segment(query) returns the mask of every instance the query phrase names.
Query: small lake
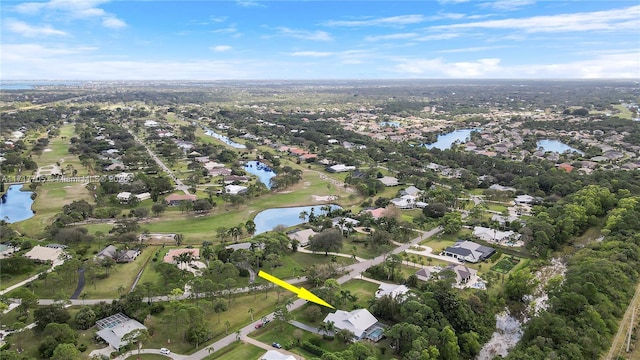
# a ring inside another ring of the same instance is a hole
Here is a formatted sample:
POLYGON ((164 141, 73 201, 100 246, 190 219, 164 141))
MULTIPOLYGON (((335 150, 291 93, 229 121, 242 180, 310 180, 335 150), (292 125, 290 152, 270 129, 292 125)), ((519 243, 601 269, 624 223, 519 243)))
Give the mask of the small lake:
POLYGON ((226 136, 217 133, 212 130, 209 129, 205 129, 205 134, 213 137, 224 142, 226 144, 235 148, 241 149, 245 149, 247 147, 243 144, 241 144, 233 141, 229 138, 226 136))
POLYGON ((269 166, 261 162, 257 161, 248 161, 244 166, 244 170, 248 173, 257 176, 262 183, 265 184, 268 189, 271 189, 270 180, 277 175, 269 166))
MULTIPOLYGON (((309 214, 313 208, 313 213, 317 216, 325 214, 321 209, 325 205, 318 205, 314 206, 305 206, 285 208, 273 208, 259 212, 253 220, 256 226, 255 235, 269 231, 279 225, 283 225, 288 227, 300 224, 307 220, 300 219, 301 212, 305 211, 309 214)), ((342 208, 336 205, 331 205, 331 210, 340 209, 342 208)))
POLYGON ((3 220, 9 223, 13 223, 29 219, 35 215, 31 208, 34 201, 31 198, 32 191, 21 191, 22 185, 11 185, 5 194, 0 199, 0 220, 3 220))
POLYGON ((471 133, 475 131, 479 131, 481 129, 459 129, 446 134, 438 135, 436 143, 428 144, 423 145, 429 149, 436 148, 441 150, 450 149, 452 145, 456 142, 462 143, 467 142, 470 137, 471 133))
POLYGON ((544 139, 537 142, 537 148, 542 148, 545 152, 549 151, 556 152, 560 154, 567 152, 576 152, 583 155, 585 154, 581 151, 563 143, 557 140, 544 139))

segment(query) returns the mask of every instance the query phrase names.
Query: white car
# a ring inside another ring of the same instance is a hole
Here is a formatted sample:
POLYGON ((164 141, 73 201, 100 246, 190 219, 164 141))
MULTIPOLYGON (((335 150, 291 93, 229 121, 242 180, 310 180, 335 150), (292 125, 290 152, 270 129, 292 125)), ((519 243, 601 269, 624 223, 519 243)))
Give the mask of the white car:
POLYGON ((169 349, 165 348, 161 348, 160 350, 160 354, 167 355, 169 355, 171 353, 169 349))

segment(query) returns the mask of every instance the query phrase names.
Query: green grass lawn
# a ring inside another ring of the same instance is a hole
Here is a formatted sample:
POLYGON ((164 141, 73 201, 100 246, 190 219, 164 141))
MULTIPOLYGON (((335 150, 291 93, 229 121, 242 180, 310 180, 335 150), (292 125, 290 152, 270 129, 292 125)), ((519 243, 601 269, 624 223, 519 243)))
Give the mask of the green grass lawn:
POLYGON ((277 267, 273 269, 262 269, 267 272, 268 272, 274 276, 285 279, 294 277, 294 269, 295 271, 295 276, 303 276, 303 270, 315 264, 329 264, 334 258, 338 266, 354 264, 354 260, 349 258, 336 256, 335 258, 332 256, 324 256, 324 254, 310 254, 297 252, 282 258, 283 266, 277 267))
POLYGON ((220 359, 221 360, 237 360, 239 359, 254 360, 259 358, 259 356, 266 352, 265 350, 251 344, 246 343, 239 341, 227 346, 220 350, 216 351, 210 355, 204 358, 204 360, 220 359))
MULTIPOLYGON (((227 311, 217 314, 213 312, 210 301, 206 299, 184 301, 182 302, 198 306, 204 310, 204 319, 207 326, 214 334, 213 338, 206 344, 201 344, 200 349, 204 348, 209 344, 226 336, 225 327, 226 320, 230 323, 228 333, 231 334, 240 328, 252 322, 249 312, 250 307, 254 309, 253 317, 255 322, 274 310, 278 296, 275 290, 269 290, 266 296, 264 290, 253 294, 246 294, 236 295, 232 297, 231 305, 227 311)), ((186 342, 183 337, 186 330, 183 318, 175 316, 173 311, 167 306, 166 310, 158 315, 154 315, 148 323, 153 330, 154 334, 151 341, 147 346, 151 348, 167 347, 175 353, 188 354, 197 351, 193 345, 186 342), (167 345, 167 339, 171 339, 171 345, 167 345)), ((289 296, 283 291, 280 296, 280 303, 283 304, 289 296)))
POLYGON ((77 200, 86 200, 93 204, 89 193, 83 184, 79 183, 47 182, 41 185, 36 189, 37 196, 32 206, 36 214, 30 219, 13 224, 11 226, 21 233, 30 237, 37 238, 42 237, 45 227, 53 222, 55 216, 62 211, 63 206, 77 200))
POLYGON ((16 275, 0 274, 0 290, 3 290, 18 283, 27 279, 30 277, 35 275, 48 269, 50 266, 43 264, 36 264, 32 271, 22 274, 16 275))
POLYGON ((631 120, 632 118, 632 112, 623 105, 619 104, 611 106, 615 109, 620 111, 621 112, 615 116, 617 116, 624 119, 628 119, 631 120))
MULTIPOLYGON (((296 344, 298 339, 297 334, 300 336, 301 342, 314 338, 321 338, 319 335, 310 333, 299 329, 289 324, 280 325, 273 322, 249 335, 264 343, 270 344, 276 342, 283 344, 289 342, 296 344)), ((348 345, 341 342, 336 339, 332 341, 324 340, 321 342, 320 346, 327 351, 334 352, 346 350, 348 345)), ((318 357, 310 353, 299 347, 295 346, 290 351, 303 356, 307 359, 318 357)))
MULTIPOLYGON (((505 205, 489 202, 487 202, 486 205, 489 210, 500 212, 500 213, 506 210, 507 210, 507 206, 505 205)), ((490 219, 490 214, 486 214, 485 217, 489 217, 490 219)))
POLYGON ((356 279, 352 279, 341 285, 342 290, 349 290, 351 294, 356 296, 357 300, 354 305, 360 308, 365 308, 368 304, 368 300, 374 298, 379 285, 368 281, 360 280, 356 279))
POLYGON ((520 259, 516 257, 512 257, 508 256, 510 257, 504 257, 497 262, 496 264, 491 267, 491 270, 494 271, 505 274, 512 270, 512 269, 520 263, 520 259))
POLYGON ((139 359, 144 360, 163 360, 170 359, 172 358, 163 355, 155 354, 140 354, 140 356, 136 355, 132 355, 132 356, 126 358, 126 360, 135 360, 139 359))

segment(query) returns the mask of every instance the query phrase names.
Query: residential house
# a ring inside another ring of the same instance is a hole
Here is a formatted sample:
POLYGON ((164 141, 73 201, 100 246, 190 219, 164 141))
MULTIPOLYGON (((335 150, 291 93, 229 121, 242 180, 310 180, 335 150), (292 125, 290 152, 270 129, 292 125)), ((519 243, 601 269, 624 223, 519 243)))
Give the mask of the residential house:
POLYGON ((404 285, 399 285, 393 284, 381 283, 375 295, 377 299, 381 298, 385 296, 389 296, 393 298, 404 298, 408 293, 410 289, 404 285))
POLYGON ((116 195, 117 199, 120 203, 126 203, 130 201, 132 194, 133 193, 127 192, 121 192, 116 195))
POLYGON ((516 197, 515 197, 514 201, 518 204, 531 204, 537 201, 538 200, 534 197, 529 195, 520 195, 516 197))
POLYGON ((378 208, 374 209, 365 209, 361 211, 363 212, 367 212, 375 219, 377 219, 383 217, 386 209, 384 208, 378 208))
POLYGON ((139 201, 143 201, 151 198, 151 194, 148 192, 144 192, 146 193, 142 193, 135 195, 134 195, 138 200, 139 201))
POLYGON ((225 188, 225 192, 226 194, 235 195, 239 195, 247 192, 248 188, 244 186, 234 185, 226 185, 225 188))
POLYGON ((508 231, 501 231, 489 228, 479 226, 475 226, 473 231, 473 235, 482 240, 488 242, 493 242, 500 243, 512 240, 518 240, 521 235, 510 230, 508 231))
POLYGON ((394 177, 386 176, 385 177, 379 178, 378 181, 379 181, 384 185, 387 187, 390 187, 399 185, 398 179, 394 177))
POLYGON ((170 206, 175 206, 179 205, 184 201, 194 201, 198 198, 194 195, 190 194, 172 194, 165 197, 165 199, 166 203, 170 206))
POLYGON ((147 328, 142 324, 135 320, 129 318, 121 313, 119 313, 97 321, 96 324, 99 330, 96 335, 108 343, 113 349, 118 350, 122 347, 128 345, 128 343, 123 341, 126 335, 136 330, 146 330, 147 328))
POLYGON ((168 252, 163 258, 163 262, 167 263, 176 264, 174 257, 176 257, 184 253, 191 253, 192 257, 194 260, 198 260, 200 258, 199 253, 200 249, 194 248, 185 248, 181 249, 173 249, 168 252))
POLYGON ((226 184, 231 184, 235 182, 248 182, 249 180, 249 178, 245 176, 231 175, 227 176, 226 175, 223 179, 223 182, 226 184))
POLYGON ((564 162, 566 163, 562 163, 558 165, 557 164, 557 168, 563 170, 568 173, 572 172, 574 168, 573 166, 568 163, 564 162))
POLYGON ((348 312, 342 310, 338 310, 334 313, 329 313, 323 321, 325 323, 330 321, 334 323, 336 330, 340 330, 345 329, 351 331, 354 335, 354 340, 360 340, 366 338, 367 331, 373 330, 378 321, 367 309, 358 309, 348 312))
POLYGON ((259 360, 296 360, 296 358, 292 355, 284 354, 276 350, 269 350, 259 358, 261 359, 259 360))
POLYGON ((326 168, 326 171, 333 173, 345 172, 354 170, 357 168, 354 166, 349 166, 342 164, 338 164, 326 168))
POLYGON ((420 268, 415 274, 418 279, 419 280, 423 281, 427 281, 431 279, 432 275, 432 273, 429 269, 425 268, 420 268))
POLYGON ((418 196, 423 191, 414 186, 410 186, 400 192, 401 195, 403 195, 418 196))
POLYGON ((140 254, 140 250, 136 248, 134 249, 118 250, 114 245, 109 245, 94 256, 98 259, 109 258, 113 259, 118 263, 129 263, 134 261, 140 254))
POLYGON ((469 241, 463 241, 461 240, 456 242, 453 246, 448 247, 443 250, 442 255, 452 257, 459 260, 474 263, 485 260, 490 257, 495 253, 495 249, 488 247, 469 241))
POLYGON ((454 272, 456 285, 460 286, 465 284, 469 282, 473 277, 477 275, 477 270, 469 268, 463 265, 453 265, 453 264, 444 268, 443 271, 450 271, 454 272))
POLYGON ((349 223, 354 227, 358 227, 360 223, 361 222, 357 220, 349 217, 336 217, 332 219, 332 227, 337 227, 342 231, 346 230, 346 224, 349 223), (345 226, 341 226, 341 224, 340 224, 343 219, 344 221, 345 226))
POLYGON ((399 198, 395 198, 390 200, 390 203, 397 207, 401 209, 412 209, 416 207, 417 199, 417 197, 412 195, 403 195, 403 196, 399 198))
POLYGON ((504 226, 511 223, 511 222, 520 220, 521 219, 517 216, 511 215, 507 216, 503 216, 498 214, 493 214, 491 220, 496 222, 500 224, 502 226, 504 226))

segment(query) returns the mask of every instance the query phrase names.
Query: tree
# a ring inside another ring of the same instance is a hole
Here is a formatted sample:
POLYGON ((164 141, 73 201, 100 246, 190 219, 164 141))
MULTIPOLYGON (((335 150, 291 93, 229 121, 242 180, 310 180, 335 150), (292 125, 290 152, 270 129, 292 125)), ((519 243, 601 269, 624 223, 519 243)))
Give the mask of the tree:
POLYGON ((244 226, 247 231, 247 233, 252 237, 256 230, 256 225, 254 221, 252 220, 247 220, 244 226))
POLYGON ((184 235, 180 233, 178 233, 174 235, 174 241, 175 241, 177 246, 180 246, 184 240, 184 235))
POLYGON ((326 257, 328 254, 328 252, 335 252, 339 251, 342 247, 343 236, 340 230, 333 228, 329 229, 326 229, 314 236, 310 240, 309 249, 313 251, 324 251, 326 257))
POLYGON ((351 331, 348 329, 340 329, 335 333, 335 337, 337 338, 345 343, 347 343, 351 342, 351 340, 355 338, 355 334, 351 331))
POLYGON ((134 343, 138 343, 138 358, 140 358, 140 354, 141 348, 143 343, 150 341, 151 337, 146 329, 136 329, 126 334, 122 338, 122 342, 126 342, 127 346, 131 346, 134 343))
POLYGON ((442 217, 440 222, 443 227, 443 232, 446 234, 454 234, 458 232, 462 227, 462 218, 460 213, 456 212, 451 212, 446 214, 442 217))
POLYGON ((62 306, 58 304, 46 305, 48 306, 39 307, 34 310, 34 322, 36 322, 35 331, 42 332, 48 324, 53 323, 67 323, 70 318, 68 310, 62 306))
POLYGON ((324 334, 329 334, 334 332, 336 328, 335 327, 335 323, 332 321, 326 321, 321 324, 318 329, 319 329, 319 331, 326 333, 324 334))
POLYGON ((20 304, 18 307, 18 311, 23 315, 28 315, 29 309, 33 308, 37 305, 39 298, 34 294, 30 291, 25 288, 20 288, 15 290, 11 293, 10 297, 20 299, 20 304))
POLYGON ((254 319, 253 315, 255 311, 251 306, 248 310, 249 315, 250 314, 251 320, 253 323, 254 319))
POLYGON ((160 215, 162 213, 166 210, 166 204, 163 202, 159 202, 161 203, 154 203, 151 208, 152 213, 156 216, 160 215))
POLYGON ((80 351, 72 344, 67 343, 63 343, 56 346, 56 347, 50 360, 80 360, 82 359, 80 351))
POLYGON ((226 320, 224 326, 225 324, 225 335, 228 335, 228 330, 230 326, 230 324, 229 320, 226 320))
POLYGON ((75 322, 77 327, 82 330, 86 330, 94 325, 96 320, 96 315, 94 311, 93 311, 91 307, 84 307, 75 315, 75 322))
POLYGON ((105 274, 108 275, 109 273, 109 269, 110 269, 116 265, 116 261, 109 257, 103 257, 100 261, 100 266, 104 268, 105 270, 105 274))
POLYGON ((440 355, 440 359, 447 360, 455 360, 459 359, 460 348, 458 344, 458 340, 453 330, 450 326, 446 326, 440 333, 439 337, 440 339, 440 344, 439 348, 440 355))

